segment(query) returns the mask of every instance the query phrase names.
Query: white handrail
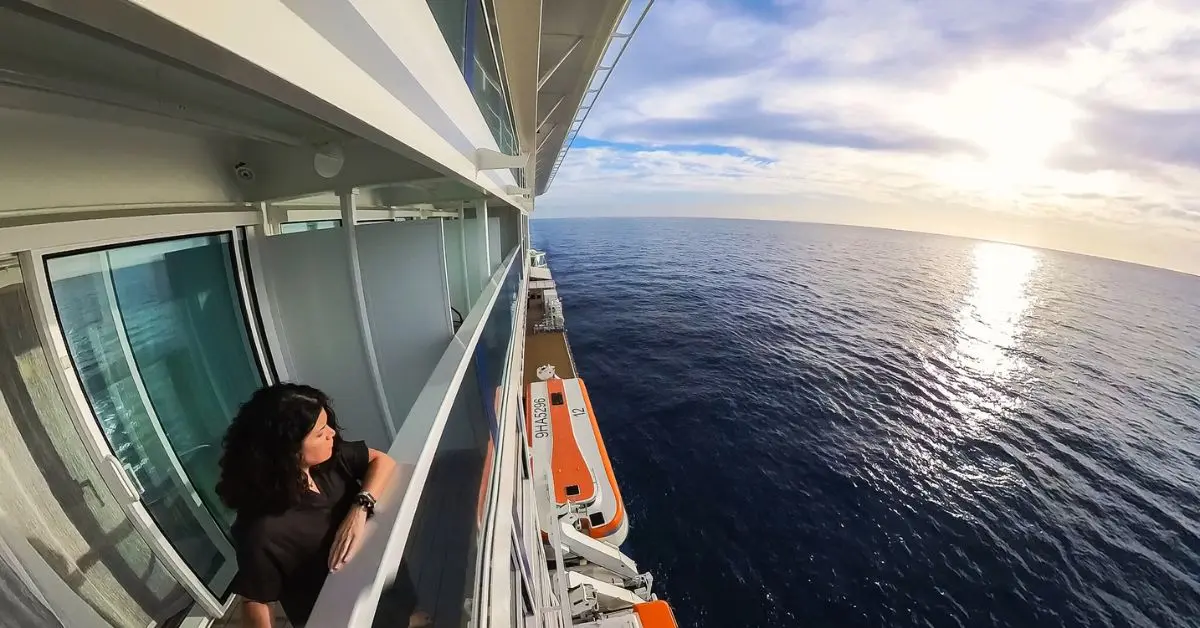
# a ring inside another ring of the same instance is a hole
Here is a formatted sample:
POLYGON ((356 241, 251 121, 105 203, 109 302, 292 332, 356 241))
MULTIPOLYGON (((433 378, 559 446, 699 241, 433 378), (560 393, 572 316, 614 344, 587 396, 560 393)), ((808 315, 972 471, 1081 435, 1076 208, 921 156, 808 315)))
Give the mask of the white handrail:
POLYGON ((485 285, 479 301, 469 314, 443 354, 403 423, 388 453, 399 464, 393 485, 368 527, 368 534, 356 558, 336 573, 329 576, 316 602, 307 625, 364 628, 371 627, 382 592, 395 579, 436 451, 465 374, 507 274, 520 251, 518 246, 485 285))

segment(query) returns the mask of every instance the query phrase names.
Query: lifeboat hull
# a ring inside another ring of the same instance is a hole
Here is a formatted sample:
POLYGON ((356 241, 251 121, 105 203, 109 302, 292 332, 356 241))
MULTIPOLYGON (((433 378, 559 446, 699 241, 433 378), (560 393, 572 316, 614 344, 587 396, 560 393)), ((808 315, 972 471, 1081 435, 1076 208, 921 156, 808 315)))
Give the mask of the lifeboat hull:
POLYGON ((528 385, 526 411, 526 433, 533 454, 536 479, 541 485, 541 494, 552 495, 556 506, 571 505, 582 511, 581 529, 592 537, 619 546, 628 534, 628 518, 617 482, 583 381, 577 378, 536 381, 528 385))

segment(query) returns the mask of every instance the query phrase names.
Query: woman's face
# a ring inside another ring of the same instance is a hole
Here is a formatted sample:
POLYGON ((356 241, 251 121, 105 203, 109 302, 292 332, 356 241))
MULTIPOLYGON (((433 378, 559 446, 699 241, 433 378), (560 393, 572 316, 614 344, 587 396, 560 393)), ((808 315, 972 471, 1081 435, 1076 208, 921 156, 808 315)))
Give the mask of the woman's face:
POLYGON ((323 463, 331 458, 333 451, 335 431, 328 424, 328 419, 326 411, 322 409, 313 427, 303 440, 301 446, 301 462, 304 467, 311 467, 323 463))

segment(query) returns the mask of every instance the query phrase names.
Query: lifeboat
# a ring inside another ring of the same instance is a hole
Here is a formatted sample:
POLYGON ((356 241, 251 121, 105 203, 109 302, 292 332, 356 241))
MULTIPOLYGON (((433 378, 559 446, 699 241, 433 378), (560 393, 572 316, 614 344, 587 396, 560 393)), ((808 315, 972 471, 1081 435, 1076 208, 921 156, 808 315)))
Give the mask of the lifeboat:
POLYGON ((527 435, 534 459, 536 481, 541 485, 540 494, 552 495, 557 506, 571 506, 580 516, 581 530, 593 538, 618 546, 625 540, 628 532, 628 518, 609 458, 583 381, 579 378, 561 379, 555 378, 528 384, 526 409, 527 435), (553 487, 544 486, 549 481, 553 481, 553 487))

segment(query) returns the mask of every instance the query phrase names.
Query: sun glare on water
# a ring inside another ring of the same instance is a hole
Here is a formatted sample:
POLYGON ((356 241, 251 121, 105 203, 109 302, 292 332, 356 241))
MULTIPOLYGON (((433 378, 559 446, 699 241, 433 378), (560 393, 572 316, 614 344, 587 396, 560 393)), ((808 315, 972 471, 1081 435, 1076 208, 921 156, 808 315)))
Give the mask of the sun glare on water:
POLYGON ((991 242, 984 242, 976 245, 972 253, 972 288, 958 315, 957 345, 955 352, 956 362, 986 377, 1000 378, 1021 366, 1021 360, 1013 355, 1012 351, 1018 348, 1025 330, 1025 315, 1031 305, 1028 284, 1041 262, 1040 255, 1036 250, 1014 245, 991 242))

